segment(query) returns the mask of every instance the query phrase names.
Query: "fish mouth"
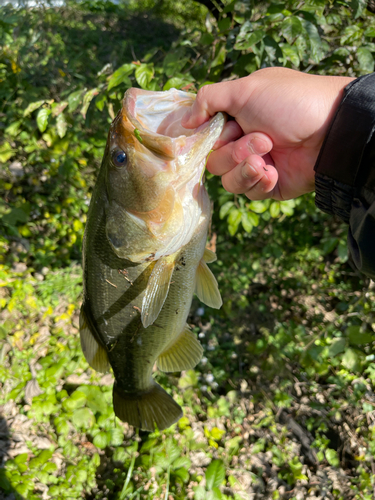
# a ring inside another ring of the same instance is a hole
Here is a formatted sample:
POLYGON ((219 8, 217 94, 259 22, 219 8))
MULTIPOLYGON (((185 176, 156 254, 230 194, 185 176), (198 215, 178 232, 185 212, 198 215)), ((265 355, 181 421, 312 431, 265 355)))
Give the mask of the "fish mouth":
POLYGON ((140 144, 160 158, 169 161, 188 154, 205 158, 212 148, 224 125, 226 118, 223 113, 219 113, 196 129, 187 129, 182 126, 181 121, 186 112, 193 104, 196 98, 195 94, 173 89, 161 92, 149 91, 135 88, 131 88, 125 94, 123 104, 123 118, 128 122, 126 128, 132 130, 138 141, 137 149, 141 150, 140 144))
POLYGON ((148 91, 134 88, 130 88, 127 92, 124 99, 124 106, 126 109, 130 120, 137 129, 152 132, 156 134, 174 138, 181 136, 189 137, 195 133, 194 129, 187 129, 181 126, 181 119, 188 107, 192 106, 195 100, 195 94, 180 91, 176 89, 172 89, 168 91, 158 92, 148 91))
MULTIPOLYGON (((114 185, 116 192, 116 202, 122 209, 122 220, 126 226, 118 230, 127 244, 116 244, 116 254, 135 262, 144 262, 149 259, 156 260, 161 257, 174 253, 189 241, 200 222, 201 216, 207 217, 210 211, 208 196, 203 185, 203 175, 207 156, 222 132, 226 119, 224 113, 218 113, 208 121, 195 129, 185 129, 181 124, 182 117, 195 101, 195 94, 172 89, 162 92, 155 92, 132 88, 127 91, 124 97, 122 109, 113 124, 111 135, 111 148, 118 147, 126 152, 128 159, 123 175, 124 180, 122 184, 114 185), (129 248, 137 249, 129 256, 129 248)), ((113 222, 117 212, 114 208, 113 222)))

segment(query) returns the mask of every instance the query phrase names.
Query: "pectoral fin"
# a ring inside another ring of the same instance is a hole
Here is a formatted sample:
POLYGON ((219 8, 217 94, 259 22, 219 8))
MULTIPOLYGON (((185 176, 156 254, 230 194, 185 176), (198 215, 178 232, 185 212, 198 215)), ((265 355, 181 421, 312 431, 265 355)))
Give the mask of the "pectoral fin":
POLYGON ((207 248, 205 248, 203 258, 206 263, 211 263, 216 261, 217 259, 217 257, 215 253, 207 248))
POLYGON ((196 288, 195 292, 200 300, 208 306, 214 308, 218 309, 222 306, 222 301, 218 286, 216 279, 211 271, 208 267, 203 257, 199 263, 196 275, 196 288))
POLYGON ((79 322, 80 337, 82 350, 89 365, 98 372, 104 373, 108 372, 110 367, 106 350, 103 346, 99 344, 92 333, 85 313, 83 307, 81 307, 79 322))
POLYGON ((177 339, 175 343, 159 356, 157 360, 157 368, 164 372, 172 372, 190 369, 195 367, 201 359, 203 354, 203 349, 200 343, 194 334, 186 324, 183 331, 177 339))
POLYGON ((154 322, 158 316, 168 294, 170 283, 174 268, 175 262, 175 254, 159 259, 156 263, 149 278, 142 304, 142 310, 141 317, 143 326, 146 328, 154 322))

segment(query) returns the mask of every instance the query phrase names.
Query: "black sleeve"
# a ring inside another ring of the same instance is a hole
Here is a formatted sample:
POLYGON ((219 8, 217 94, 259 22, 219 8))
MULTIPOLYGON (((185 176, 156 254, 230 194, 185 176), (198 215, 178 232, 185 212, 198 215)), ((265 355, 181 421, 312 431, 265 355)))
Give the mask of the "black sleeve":
POLYGON ((349 250, 356 267, 371 278, 375 279, 375 124, 375 73, 358 78, 348 85, 321 149, 315 168, 316 200, 316 206, 325 212, 339 216, 343 221, 349 224, 348 239, 349 250))

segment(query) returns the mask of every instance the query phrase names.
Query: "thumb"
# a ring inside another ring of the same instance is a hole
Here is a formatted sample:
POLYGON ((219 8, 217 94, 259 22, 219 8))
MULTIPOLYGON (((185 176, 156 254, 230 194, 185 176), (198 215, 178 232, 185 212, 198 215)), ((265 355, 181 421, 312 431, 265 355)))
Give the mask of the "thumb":
POLYGON ((235 80, 230 82, 223 82, 215 84, 211 84, 204 86, 198 91, 196 99, 191 108, 186 112, 181 121, 182 126, 186 128, 197 128, 218 112, 226 112, 232 116, 236 116, 238 110, 241 109, 242 104, 242 100, 239 96, 237 90, 238 83, 235 80))

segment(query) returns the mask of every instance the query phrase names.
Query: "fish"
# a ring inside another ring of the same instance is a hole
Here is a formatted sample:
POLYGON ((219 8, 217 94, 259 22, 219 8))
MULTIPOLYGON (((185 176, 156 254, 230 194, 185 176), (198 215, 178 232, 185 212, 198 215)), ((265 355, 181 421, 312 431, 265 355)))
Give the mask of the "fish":
POLYGON ((96 371, 105 373, 112 369, 114 375, 113 408, 117 417, 135 427, 149 431, 166 429, 182 417, 182 409, 174 400, 153 378, 154 365, 163 372, 175 372, 194 368, 202 358, 203 348, 187 322, 194 293, 209 307, 221 308, 222 302, 216 279, 207 264, 216 260, 216 255, 206 245, 211 213, 210 201, 203 182, 206 159, 222 131, 226 120, 224 113, 219 113, 193 131, 182 127, 181 118, 194 101, 195 94, 179 90, 153 91, 131 88, 125 94, 121 108, 110 127, 105 151, 90 203, 83 240, 83 299, 79 322, 81 346, 88 364, 96 371))

